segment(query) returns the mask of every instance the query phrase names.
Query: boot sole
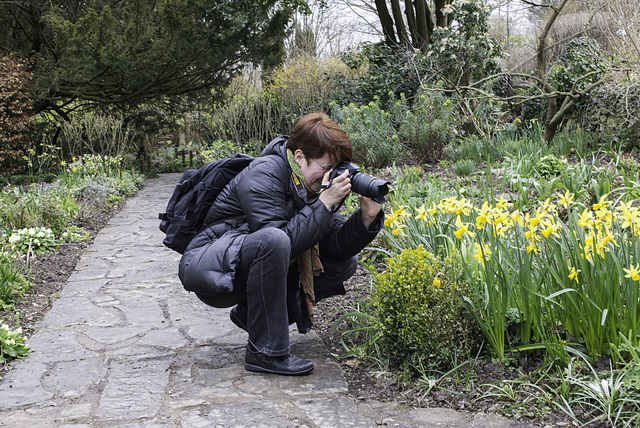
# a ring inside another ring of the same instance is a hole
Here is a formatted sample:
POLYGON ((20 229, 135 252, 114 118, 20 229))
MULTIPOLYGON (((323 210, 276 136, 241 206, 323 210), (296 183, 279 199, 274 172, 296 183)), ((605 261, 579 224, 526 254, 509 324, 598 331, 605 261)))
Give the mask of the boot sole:
POLYGON ((268 373, 287 376, 296 376, 305 375, 310 373, 314 370, 313 366, 307 369, 296 371, 281 371, 270 369, 255 365, 247 363, 244 364, 245 369, 249 371, 256 372, 268 373))

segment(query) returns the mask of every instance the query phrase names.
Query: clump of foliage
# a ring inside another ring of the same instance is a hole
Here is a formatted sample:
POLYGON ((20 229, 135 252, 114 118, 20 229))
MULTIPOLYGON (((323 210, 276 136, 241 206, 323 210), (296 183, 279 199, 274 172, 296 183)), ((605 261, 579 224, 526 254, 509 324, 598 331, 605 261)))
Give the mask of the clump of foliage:
POLYGON ((22 334, 22 328, 12 329, 5 323, 0 323, 0 364, 4 364, 12 359, 23 358, 29 354, 31 350, 26 344, 26 340, 22 334))
POLYGON ((37 255, 39 255, 54 251, 59 247, 52 229, 41 227, 32 227, 28 228, 20 229, 11 234, 8 241, 14 251, 20 254, 26 254, 31 253, 37 255))
POLYGON ((470 293, 469 285, 464 276, 459 255, 453 251, 442 260, 420 246, 414 249, 404 249, 395 259, 388 259, 388 270, 374 277, 375 292, 373 301, 383 338, 382 342, 386 349, 391 360, 409 371, 417 372, 422 369, 443 369, 450 368, 454 361, 468 358, 475 345, 474 323, 465 311, 460 297, 470 293))
POLYGON ((451 21, 455 21, 458 25, 446 27, 439 27, 434 30, 432 37, 432 42, 428 56, 435 61, 435 68, 439 70, 439 75, 456 85, 465 85, 500 71, 500 66, 498 61, 502 56, 501 46, 495 41, 486 36, 489 29, 488 19, 490 12, 490 7, 482 0, 469 0, 465 1, 453 2, 441 10, 451 21))
POLYGON ((385 109, 403 94, 411 101, 418 93, 420 86, 420 76, 425 75, 427 62, 424 54, 414 51, 406 51, 381 44, 364 43, 357 48, 341 54, 341 60, 357 74, 355 78, 349 75, 339 74, 332 76, 336 86, 333 98, 337 106, 345 106, 351 103, 366 105, 375 100, 385 109))
POLYGON ((14 263, 14 258, 9 255, 8 253, 0 252, 0 309, 12 308, 14 303, 27 291, 31 284, 22 274, 19 266, 14 263))
POLYGON ((272 74, 269 84, 265 88, 266 92, 277 97, 289 111, 301 116, 307 113, 326 110, 332 94, 334 83, 328 76, 339 75, 352 75, 351 70, 342 62, 333 57, 323 60, 307 55, 300 55, 281 66, 272 74))
POLYGON ((582 90, 599 80, 603 75, 607 67, 606 63, 602 59, 603 55, 601 50, 596 41, 588 37, 579 37, 568 42, 566 47, 551 67, 547 73, 550 83, 560 91, 569 92, 575 86, 577 90, 582 90))
POLYGON ((414 156, 419 159, 433 161, 440 159, 446 146, 454 139, 457 120, 456 104, 440 90, 422 92, 416 99, 411 110, 404 111, 404 120, 400 123, 399 133, 401 137, 412 151, 414 156))
POLYGON ((393 117, 389 112, 382 109, 378 99, 362 107, 357 107, 354 103, 341 109, 334 110, 334 118, 345 130, 349 135, 354 151, 354 161, 370 167, 381 167, 389 165, 397 159, 404 150, 397 134, 393 117))

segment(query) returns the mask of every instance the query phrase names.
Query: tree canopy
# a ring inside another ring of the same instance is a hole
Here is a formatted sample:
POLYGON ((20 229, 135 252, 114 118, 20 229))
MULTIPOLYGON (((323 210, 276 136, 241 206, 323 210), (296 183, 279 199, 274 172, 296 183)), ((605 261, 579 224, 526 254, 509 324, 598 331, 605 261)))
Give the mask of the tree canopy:
POLYGON ((7 52, 17 52, 22 58, 35 58, 33 88, 36 111, 53 110, 64 116, 70 107, 89 103, 126 108, 168 97, 211 92, 221 88, 248 63, 259 64, 266 68, 277 66, 284 54, 284 35, 291 17, 295 12, 306 8, 305 0, 244 0, 226 1, 204 0, 27 0, 22 2, 0 2, 0 16, 6 30, 0 36, 0 50, 7 52))

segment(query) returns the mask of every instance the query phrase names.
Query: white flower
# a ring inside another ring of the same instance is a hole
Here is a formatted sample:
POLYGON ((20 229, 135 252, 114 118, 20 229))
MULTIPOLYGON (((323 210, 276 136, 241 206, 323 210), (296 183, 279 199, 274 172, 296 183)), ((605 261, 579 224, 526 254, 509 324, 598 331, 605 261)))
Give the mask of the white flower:
POLYGON ((19 235, 14 233, 10 236, 9 241, 10 244, 13 244, 19 241, 20 240, 20 236, 19 235))

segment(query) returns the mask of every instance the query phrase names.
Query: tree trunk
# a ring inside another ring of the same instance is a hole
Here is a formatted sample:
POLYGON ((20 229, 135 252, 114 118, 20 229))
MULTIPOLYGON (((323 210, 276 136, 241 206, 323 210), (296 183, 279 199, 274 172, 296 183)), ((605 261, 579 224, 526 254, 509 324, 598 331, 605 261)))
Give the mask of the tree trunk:
POLYGON ((450 0, 435 0, 434 3, 435 8, 436 26, 441 27, 450 27, 450 18, 446 16, 442 13, 442 9, 447 5, 453 2, 450 0))
POLYGON ((385 0, 375 0, 376 10, 381 23, 382 28, 386 43, 393 46, 398 44, 396 37, 395 38, 394 24, 393 20, 388 10, 387 5, 385 0))
POLYGON ((391 2, 393 17, 394 18, 399 41, 404 47, 409 47, 411 45, 404 22, 399 2, 399 0, 392 0, 391 2))
POLYGON ((418 39, 414 41, 419 49, 426 53, 430 42, 430 34, 428 26, 428 21, 430 20, 428 4, 427 4, 426 0, 415 0, 414 4, 415 6, 417 29, 418 39))
POLYGON ((407 18, 407 22, 409 30, 413 44, 413 47, 417 48, 419 47, 417 44, 418 37, 415 14, 412 2, 411 0, 405 0, 405 14, 407 18))
MULTIPOLYGON (((545 53, 546 49, 546 39, 555 21, 566 4, 570 0, 563 0, 557 7, 553 9, 553 12, 547 21, 539 39, 536 55, 537 67, 536 73, 541 83, 543 91, 549 93, 554 91, 555 89, 547 83, 546 78, 547 61, 545 53)), ((545 121, 545 141, 549 144, 555 135, 559 121, 552 119, 556 116, 557 110, 557 98, 549 98, 549 105, 545 121)))

